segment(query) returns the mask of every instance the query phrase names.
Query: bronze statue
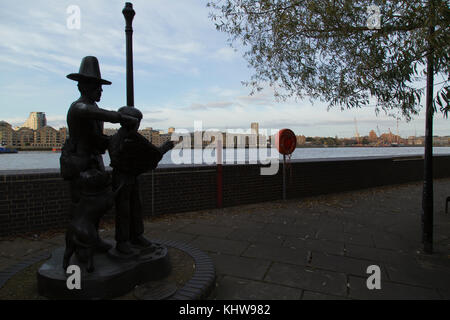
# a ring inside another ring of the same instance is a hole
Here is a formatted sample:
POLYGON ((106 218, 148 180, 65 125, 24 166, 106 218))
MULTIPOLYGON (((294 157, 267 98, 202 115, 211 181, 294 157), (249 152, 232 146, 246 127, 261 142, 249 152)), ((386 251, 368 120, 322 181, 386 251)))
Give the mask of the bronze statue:
POLYGON ((141 248, 151 248, 151 242, 143 236, 144 230, 142 215, 142 203, 139 188, 138 176, 143 173, 156 168, 163 155, 172 148, 175 144, 171 141, 166 142, 161 148, 157 148, 144 137, 137 132, 143 114, 137 108, 125 106, 119 109, 119 114, 130 116, 140 120, 135 124, 123 124, 116 134, 111 139, 109 147, 109 152, 111 161, 110 165, 113 169, 112 177, 113 181, 113 190, 117 190, 121 188, 115 200, 116 217, 115 228, 116 250, 125 255, 133 255, 132 245, 141 248))
MULTIPOLYGON (((72 219, 66 232, 66 248, 64 253, 63 264, 64 271, 69 265, 72 256, 76 251, 80 260, 87 263, 87 271, 90 272, 94 271, 94 261, 93 263, 94 250, 97 245, 98 239, 98 233, 97 231, 99 219, 103 216, 106 211, 112 208, 115 195, 111 191, 109 183, 110 177, 109 173, 95 169, 91 169, 80 173, 80 199, 75 207, 72 219)), ((117 187, 117 192, 121 189, 117 187)))
MULTIPOLYGON (((76 215, 82 198, 81 190, 83 187, 82 173, 91 170, 96 170, 100 172, 105 172, 102 156, 105 152, 109 143, 109 137, 103 134, 103 121, 134 125, 139 121, 137 119, 120 113, 99 108, 96 103, 100 101, 102 90, 102 85, 108 85, 112 83, 101 78, 99 64, 97 58, 92 56, 83 57, 80 67, 79 72, 67 75, 67 78, 78 82, 78 88, 81 94, 80 98, 73 102, 69 109, 67 116, 67 121, 69 132, 69 137, 64 144, 60 160, 61 169, 61 173, 64 179, 70 180, 71 203, 71 219, 77 219, 76 215)), ((98 230, 100 219, 105 212, 102 214, 97 214, 94 222, 95 228, 95 234, 90 236, 97 239, 94 248, 99 251, 105 252, 112 248, 110 244, 102 240, 98 235, 98 230)), ((97 186, 98 191, 104 190, 105 186, 97 186)))
POLYGON ((97 299, 117 297, 133 290, 137 285, 166 277, 171 271, 168 248, 161 243, 151 242, 142 235, 144 231, 139 190, 138 176, 156 167, 164 154, 175 145, 170 140, 158 149, 137 132, 143 114, 134 107, 131 33, 132 29, 131 23, 135 13, 131 3, 126 3, 123 12, 126 20, 127 48, 127 107, 120 108, 118 112, 105 110, 98 107, 96 103, 100 101, 103 85, 110 85, 109 81, 102 79, 97 58, 90 56, 83 58, 78 73, 68 74, 68 78, 77 82, 81 97, 70 106, 67 116, 69 135, 62 149, 60 160, 61 177, 70 182, 71 203, 70 220, 66 233, 66 247, 55 249, 50 259, 43 264, 37 272, 38 290, 41 295, 53 298, 86 299, 97 299), (100 218, 116 203, 116 248, 100 239, 98 230, 100 218), (73 264, 81 267, 82 290, 67 290, 67 267, 73 264), (113 123, 120 123, 121 127, 116 135, 109 137, 103 134, 103 125, 105 121, 113 123), (102 156, 108 148, 111 157, 112 181, 110 172, 105 170, 102 156))

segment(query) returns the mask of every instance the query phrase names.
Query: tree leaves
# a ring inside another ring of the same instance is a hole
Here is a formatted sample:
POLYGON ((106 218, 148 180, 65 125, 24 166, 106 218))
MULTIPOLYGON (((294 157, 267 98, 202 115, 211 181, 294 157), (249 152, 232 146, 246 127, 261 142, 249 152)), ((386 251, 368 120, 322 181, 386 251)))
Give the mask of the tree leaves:
MULTIPOLYGON (((382 16, 380 30, 368 28, 367 1, 330 0, 219 0, 207 4, 214 11, 210 15, 219 30, 230 35, 230 43, 242 42, 246 50, 244 56, 255 73, 245 84, 255 90, 259 90, 267 83, 276 88, 276 95, 282 98, 307 96, 328 102, 329 107, 354 108, 368 105, 371 98, 376 97, 376 109, 388 111, 399 110, 407 120, 420 110, 423 90, 417 87, 429 47, 433 47, 435 74, 449 75, 450 12, 447 1, 434 0, 434 14, 430 16, 430 8, 425 0, 407 0, 397 1, 379 0, 369 3, 379 6, 382 16), (430 37, 427 29, 434 24, 436 32, 430 37)), ((448 113, 448 81, 435 100, 441 111, 448 113)))

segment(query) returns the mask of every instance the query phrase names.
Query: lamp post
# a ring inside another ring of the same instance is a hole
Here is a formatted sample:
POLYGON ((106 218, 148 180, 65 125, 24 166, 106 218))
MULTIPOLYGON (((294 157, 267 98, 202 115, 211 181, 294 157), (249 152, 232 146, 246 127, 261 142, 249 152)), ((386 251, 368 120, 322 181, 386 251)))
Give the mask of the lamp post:
POLYGON ((132 23, 135 13, 132 3, 126 1, 124 9, 123 8, 122 12, 125 18, 126 24, 125 30, 126 36, 126 77, 127 99, 127 106, 132 107, 134 106, 134 96, 133 73, 133 59, 132 36, 133 32, 132 23))

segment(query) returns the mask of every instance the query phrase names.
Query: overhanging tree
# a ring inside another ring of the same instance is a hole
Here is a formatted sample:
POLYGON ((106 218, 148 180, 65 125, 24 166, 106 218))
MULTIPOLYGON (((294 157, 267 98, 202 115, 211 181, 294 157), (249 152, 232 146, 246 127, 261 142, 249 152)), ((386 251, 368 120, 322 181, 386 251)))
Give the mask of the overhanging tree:
POLYGON ((327 102, 329 108, 338 107, 342 109, 374 105, 376 113, 382 110, 390 114, 398 114, 409 120, 421 110, 421 97, 426 96, 426 136, 423 205, 423 239, 425 252, 432 252, 433 197, 432 180, 432 113, 439 108, 446 117, 449 110, 450 87, 449 57, 450 45, 450 11, 448 1, 440 0, 357 1, 351 0, 218 0, 207 3, 212 9, 210 17, 215 22, 217 29, 227 33, 231 44, 243 45, 245 57, 254 71, 253 76, 245 84, 258 92, 267 83, 276 88, 275 95, 281 98, 294 97, 300 98, 307 97, 327 102), (433 83, 434 78, 439 79, 438 83, 433 83), (380 20, 376 19, 379 12, 380 20))

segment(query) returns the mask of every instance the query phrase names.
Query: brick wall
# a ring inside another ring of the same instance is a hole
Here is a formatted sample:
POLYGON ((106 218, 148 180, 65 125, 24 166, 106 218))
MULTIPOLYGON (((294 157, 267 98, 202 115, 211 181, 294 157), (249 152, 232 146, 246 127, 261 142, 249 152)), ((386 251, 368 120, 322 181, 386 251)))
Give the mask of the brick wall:
MULTIPOLYGON (((314 195, 352 190, 385 185, 418 181, 423 178, 423 160, 418 157, 395 158, 377 157, 378 158, 306 160, 293 161, 287 171, 287 198, 299 198, 314 195)), ((18 233, 40 231, 66 226, 70 200, 68 183, 59 177, 59 170, 0 171, 0 236, 18 233)), ((143 203, 145 216, 215 208, 217 199, 216 166, 163 166, 140 177, 143 203)), ((244 165, 223 165, 223 206, 230 206, 282 199, 282 164, 276 176, 260 176, 260 165, 244 165)), ((450 177, 450 156, 434 156, 434 178, 450 177)))

